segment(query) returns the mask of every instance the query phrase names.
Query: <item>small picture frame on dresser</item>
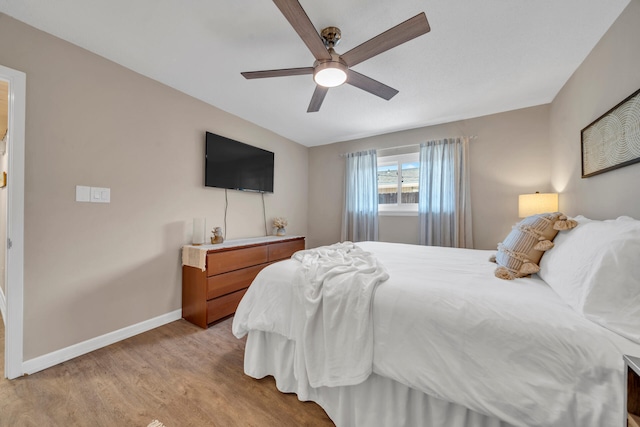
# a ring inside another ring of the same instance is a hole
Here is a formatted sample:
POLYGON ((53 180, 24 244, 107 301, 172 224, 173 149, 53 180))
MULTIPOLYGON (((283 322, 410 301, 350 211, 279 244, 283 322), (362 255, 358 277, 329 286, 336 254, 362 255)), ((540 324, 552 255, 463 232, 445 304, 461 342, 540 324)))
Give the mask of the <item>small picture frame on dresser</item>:
POLYGON ((640 427, 640 358, 626 355, 624 356, 625 368, 625 377, 626 389, 624 401, 625 405, 626 421, 624 424, 625 427, 640 427))

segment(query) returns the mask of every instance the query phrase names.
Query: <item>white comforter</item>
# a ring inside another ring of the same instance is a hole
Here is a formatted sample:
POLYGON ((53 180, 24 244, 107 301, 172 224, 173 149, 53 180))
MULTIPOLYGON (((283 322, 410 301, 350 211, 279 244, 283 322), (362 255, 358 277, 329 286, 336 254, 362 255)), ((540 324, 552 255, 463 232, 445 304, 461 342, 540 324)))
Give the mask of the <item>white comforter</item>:
MULTIPOLYGON (((431 395, 459 404, 518 426, 623 426, 623 365, 620 352, 612 342, 608 331, 576 314, 541 280, 532 278, 503 281, 492 276, 495 265, 487 261, 490 251, 483 251, 365 242, 357 245, 374 254, 387 269, 390 279, 377 287, 373 302, 374 344, 373 371, 431 395)), ((295 340, 297 327, 304 319, 304 313, 292 286, 300 262, 289 260, 264 268, 251 286, 237 310, 233 326, 233 333, 239 338, 252 329, 278 333, 295 340)), ((301 383, 308 380, 298 366, 296 376, 301 383)))

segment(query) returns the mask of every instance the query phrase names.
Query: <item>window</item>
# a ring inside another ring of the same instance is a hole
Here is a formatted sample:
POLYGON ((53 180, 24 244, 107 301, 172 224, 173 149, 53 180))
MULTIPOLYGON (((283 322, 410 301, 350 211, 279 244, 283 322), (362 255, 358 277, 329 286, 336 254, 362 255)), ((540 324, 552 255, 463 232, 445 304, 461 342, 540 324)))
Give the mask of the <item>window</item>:
POLYGON ((378 207, 380 212, 408 213, 413 212, 417 213, 418 201, 419 175, 419 153, 413 153, 409 154, 383 157, 378 157, 378 168, 377 172, 378 186, 378 207))

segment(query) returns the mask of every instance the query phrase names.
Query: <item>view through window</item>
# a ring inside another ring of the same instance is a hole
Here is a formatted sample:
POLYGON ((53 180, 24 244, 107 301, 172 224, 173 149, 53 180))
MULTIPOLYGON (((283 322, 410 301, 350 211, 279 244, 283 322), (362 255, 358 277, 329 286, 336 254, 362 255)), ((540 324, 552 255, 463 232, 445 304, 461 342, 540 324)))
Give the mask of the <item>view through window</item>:
POLYGON ((419 179, 419 169, 418 152, 406 155, 382 157, 378 157, 378 169, 377 173, 378 181, 378 201, 380 210, 417 210, 419 179))

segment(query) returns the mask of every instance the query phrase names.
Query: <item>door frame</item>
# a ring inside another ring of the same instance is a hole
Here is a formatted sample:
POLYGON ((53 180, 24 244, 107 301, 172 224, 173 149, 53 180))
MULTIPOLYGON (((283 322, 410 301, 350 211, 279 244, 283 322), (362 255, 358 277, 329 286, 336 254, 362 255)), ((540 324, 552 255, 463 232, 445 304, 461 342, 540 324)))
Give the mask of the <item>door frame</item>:
POLYGON ((5 316, 5 358, 4 377, 11 379, 24 375, 23 366, 24 256, 24 183, 25 161, 25 129, 26 107, 26 74, 0 65, 0 79, 9 82, 7 151, 8 155, 7 202, 6 222, 7 232, 7 242, 0 243, 7 245, 5 264, 6 311, 5 316))

